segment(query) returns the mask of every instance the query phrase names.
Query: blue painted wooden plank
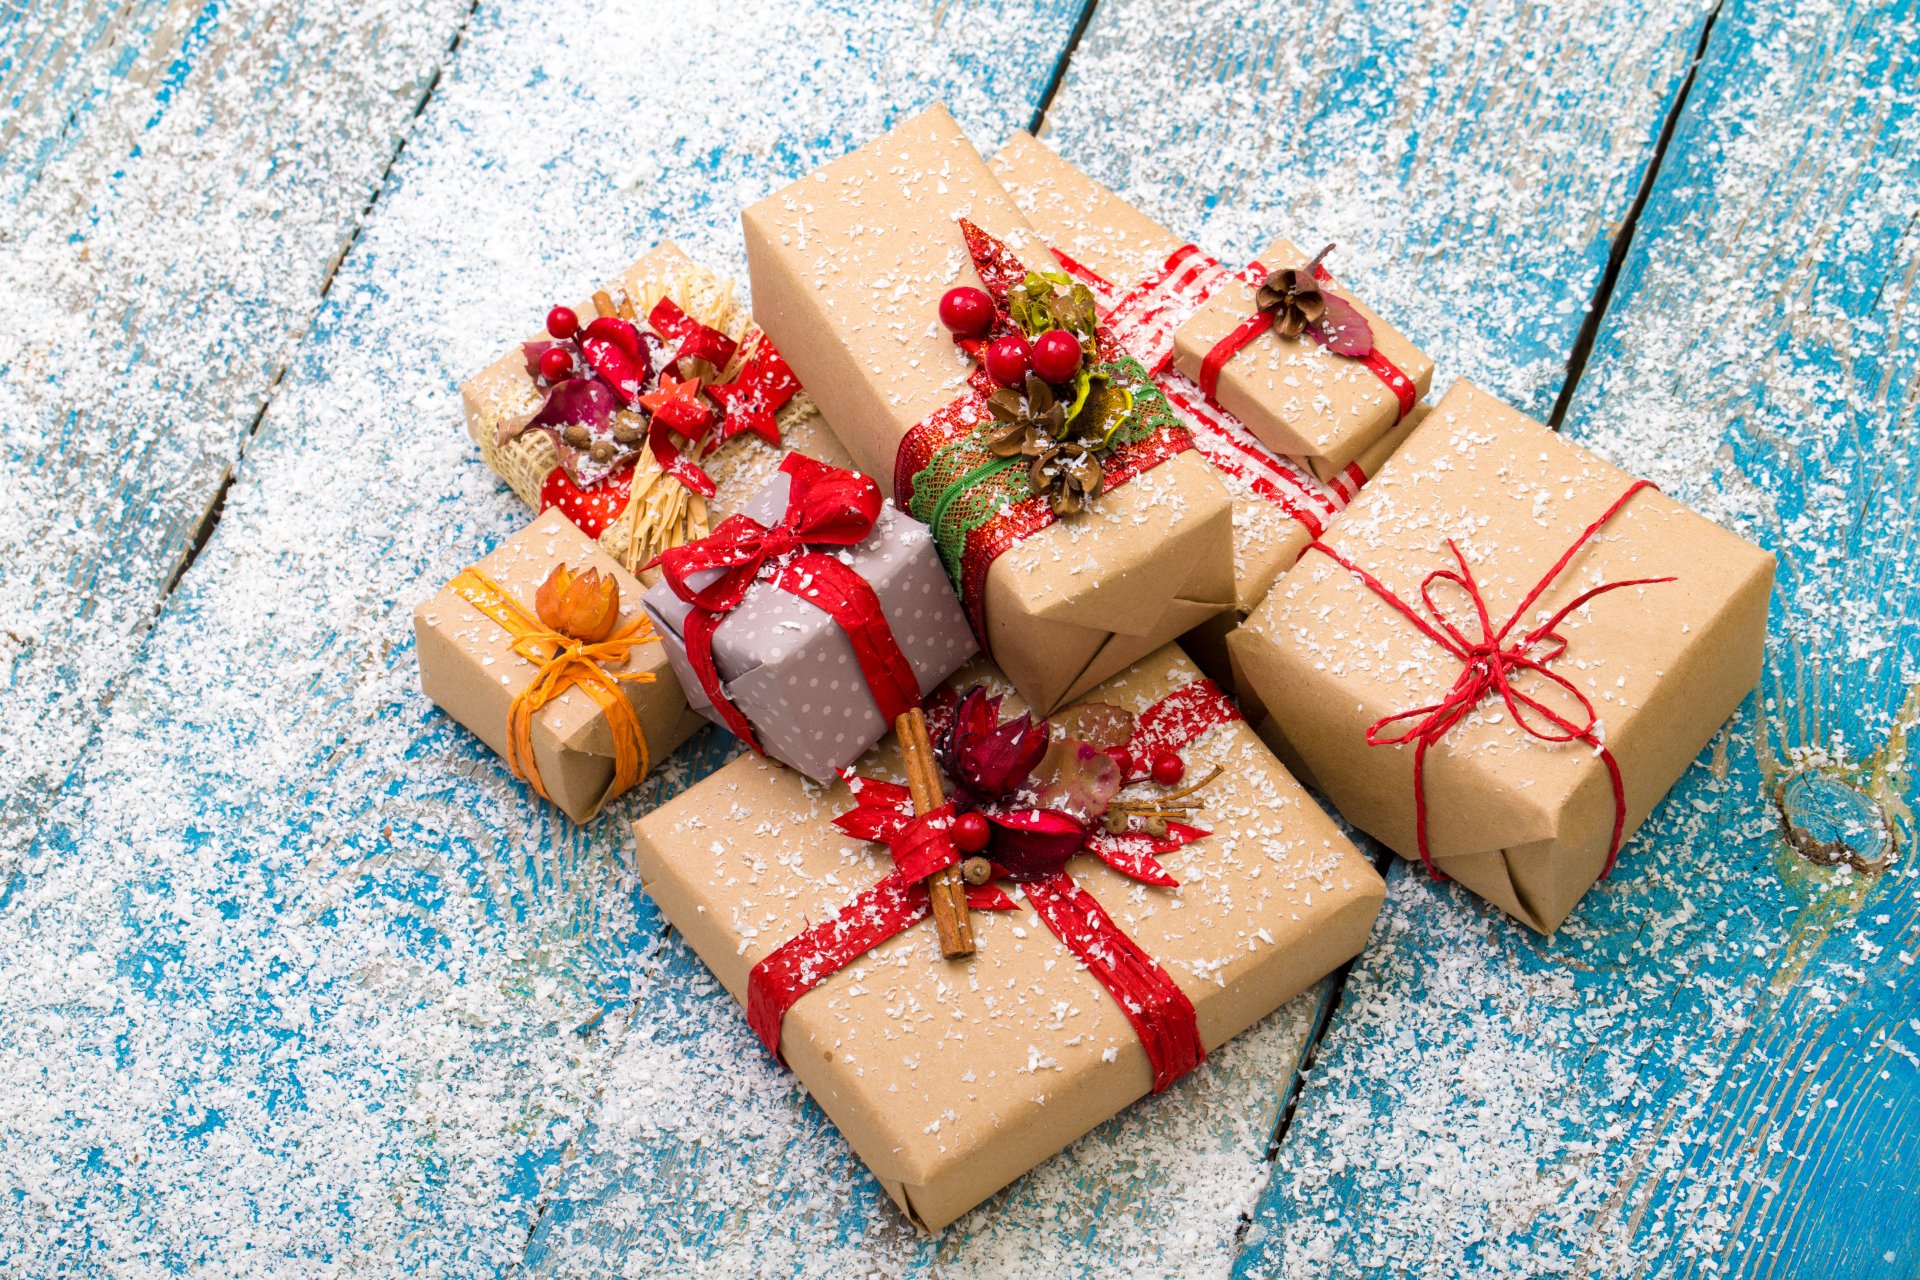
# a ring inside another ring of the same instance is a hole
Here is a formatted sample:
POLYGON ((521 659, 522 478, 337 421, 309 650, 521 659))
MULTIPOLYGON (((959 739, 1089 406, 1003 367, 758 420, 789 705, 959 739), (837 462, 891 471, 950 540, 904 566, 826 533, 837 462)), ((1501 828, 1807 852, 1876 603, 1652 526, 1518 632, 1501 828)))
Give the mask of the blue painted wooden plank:
POLYGON ((1920 982, 1920 869, 1912 864, 1914 782, 1909 753, 1920 667, 1913 418, 1920 380, 1912 291, 1920 266, 1914 122, 1920 115, 1913 7, 1757 2, 1723 10, 1569 415, 1570 433, 1777 551, 1780 567, 1764 683, 1624 854, 1621 868, 1552 940, 1537 939, 1464 898, 1400 869, 1373 949, 1356 965, 1300 1106, 1239 1274, 1247 1276, 1502 1275, 1912 1277, 1920 1260, 1920 982))
POLYGON ((0 1142, 6 1149, 0 1271, 193 1272, 510 1272, 617 1050, 606 1015, 642 994, 658 924, 625 872, 623 818, 717 762, 712 737, 587 831, 559 822, 418 695, 407 608, 524 521, 525 511, 481 465, 462 429, 456 384, 562 297, 668 236, 738 274, 738 206, 937 95, 986 135, 1027 124, 1076 11, 973 0, 929 13, 918 5, 603 6, 555 1, 480 10, 275 397, 210 539, 130 665, 78 771, 46 818, 0 909, 0 1142))
POLYGON ((1581 324, 1708 16, 1709 0, 1672 5, 1573 3, 1426 4, 1415 0, 1350 0, 1278 10, 1257 0, 1109 0, 1099 6, 1048 121, 1047 142, 1142 209, 1230 260, 1247 261, 1278 236, 1314 246, 1336 241, 1335 269, 1436 360, 1436 390, 1465 375, 1542 419, 1552 411, 1581 324))
POLYGON ((0 466, 7 495, 0 531, 0 735, 10 746, 0 770, 0 884, 18 863, 48 796, 65 780, 115 679, 126 667, 251 428, 467 8, 460 0, 441 0, 400 13, 347 4, 31 6, 0 33, 0 325, 0 466))

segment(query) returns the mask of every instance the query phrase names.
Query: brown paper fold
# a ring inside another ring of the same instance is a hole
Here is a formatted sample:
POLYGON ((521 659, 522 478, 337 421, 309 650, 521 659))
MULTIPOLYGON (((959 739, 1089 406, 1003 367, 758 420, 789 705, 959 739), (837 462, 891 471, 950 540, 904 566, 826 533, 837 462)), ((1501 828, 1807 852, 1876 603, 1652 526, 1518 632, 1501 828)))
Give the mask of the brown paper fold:
MULTIPOLYGON (((1036 269, 1055 269, 1050 255, 944 108, 934 107, 852 154, 748 208, 743 215, 756 317, 810 390, 859 467, 891 490, 897 446, 912 427, 963 393, 970 364, 938 322, 937 303, 949 288, 975 279, 955 220, 969 217, 1036 269)), ((999 558, 989 573, 986 590, 989 641, 1001 669, 1034 705, 1051 710, 1233 603, 1230 499, 1204 460, 1188 452, 1099 497, 1090 513, 1057 522, 999 558)))
MULTIPOLYGON (((1219 402, 1271 449, 1303 459, 1321 479, 1330 480, 1349 464, 1362 460, 1376 442, 1393 430, 1401 418, 1399 397, 1361 361, 1333 354, 1306 334, 1286 337, 1271 329, 1241 350, 1221 371, 1217 391, 1219 402)), ((1254 288, 1235 279, 1218 291, 1175 335, 1175 365, 1196 381, 1208 351, 1256 311, 1254 288)), ((1376 349, 1414 382, 1417 399, 1429 392, 1434 362, 1407 338, 1336 280, 1322 287, 1349 301, 1371 326, 1376 349)), ((1305 264, 1313 257, 1283 238, 1268 245, 1257 260, 1270 269, 1305 264)))
MULTIPOLYGON (((1773 557, 1650 489, 1632 498, 1540 599, 1530 626, 1582 591, 1604 581, 1674 575, 1678 581, 1618 590, 1592 601, 1562 625, 1568 651, 1552 666, 1591 699, 1624 781, 1627 835, 1641 823, 1759 678, 1773 557)), ((1416 608, 1425 576, 1452 563, 1445 540, 1457 539, 1497 622, 1504 620, 1559 557, 1631 484, 1630 477, 1466 382, 1457 383, 1324 538, 1416 608)), ((1229 642, 1234 663, 1274 717, 1268 734, 1349 820, 1407 857, 1417 856, 1412 747, 1368 746, 1366 728, 1383 717, 1436 702, 1460 674, 1460 665, 1327 556, 1310 549, 1229 642)), ((1616 808, 1603 760, 1586 743, 1548 743, 1520 731, 1497 699, 1488 701, 1430 750, 1426 759, 1429 845, 1438 868, 1538 931, 1555 930, 1601 872, 1616 808)), ((1464 595, 1442 585, 1435 594, 1465 631, 1480 634, 1464 595)))
MULTIPOLYGON (((512 651, 512 637, 498 624, 448 587, 413 610, 423 692, 505 760, 511 702, 535 678, 536 665, 512 651)), ((606 717, 590 695, 576 686, 549 702, 533 719, 534 762, 553 801, 576 822, 589 821, 612 796, 614 742, 606 717)), ((558 563, 612 574, 620 588, 620 620, 623 625, 641 613, 642 586, 558 511, 548 511, 477 564, 479 569, 531 612, 536 589, 558 563)), ((688 708, 660 643, 636 645, 625 664, 607 669, 612 674, 644 670, 653 680, 625 682, 620 686, 636 712, 651 760, 656 765, 704 722, 688 708)))
MULTIPOLYGON (((1030 225, 1045 242, 1123 289, 1153 276, 1186 241, 1141 212, 1031 135, 1017 131, 990 161, 993 172, 1030 225)), ((1257 491, 1247 480, 1222 472, 1222 480, 1231 495, 1234 556, 1234 610, 1215 614, 1182 637, 1182 644, 1205 671, 1242 699, 1250 718, 1258 720, 1260 708, 1232 670, 1225 638, 1264 597, 1275 580, 1295 563, 1318 527, 1290 513, 1288 507, 1257 491)), ((1361 479, 1373 475, 1424 416, 1428 408, 1423 402, 1402 422, 1377 435, 1351 463, 1361 479)))
MULTIPOLYGON (((926 1229, 936 1230, 1150 1090, 1149 1060, 1120 1008, 1022 901, 1017 911, 972 913, 978 952, 970 962, 943 962, 931 923, 923 921, 802 997, 785 1019, 782 1055, 900 1207, 926 1229)), ((1212 1051, 1360 950, 1383 897, 1380 877, 1241 721, 1206 733, 1184 752, 1191 779, 1221 765, 1198 822, 1212 833, 1164 859, 1181 888, 1138 886, 1086 854, 1074 859, 1069 871, 1161 965, 1194 1003, 1201 1039, 1212 1051)), ((882 847, 842 837, 830 820, 853 804, 843 784, 824 790, 755 757, 743 757, 634 824, 642 886, 736 998, 744 999, 752 966, 811 923, 826 919, 891 866, 882 847)), ((1167 645, 1100 688, 1094 697, 1137 711, 1200 674, 1177 647, 1167 645)), ((860 764, 860 773, 900 779, 898 754, 891 737, 860 764)), ((956 676, 956 687, 997 676, 985 663, 956 676)))

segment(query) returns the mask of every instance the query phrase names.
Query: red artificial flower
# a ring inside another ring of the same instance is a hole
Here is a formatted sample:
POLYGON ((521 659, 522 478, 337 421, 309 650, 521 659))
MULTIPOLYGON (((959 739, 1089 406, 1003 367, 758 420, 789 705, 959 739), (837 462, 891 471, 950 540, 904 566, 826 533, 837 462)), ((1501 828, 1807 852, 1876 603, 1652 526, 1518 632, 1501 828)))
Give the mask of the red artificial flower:
POLYGON ((1046 720, 1035 723, 1028 712, 1002 725, 999 716, 1002 699, 998 694, 990 696, 978 685, 962 696, 941 750, 942 762, 959 787, 962 806, 1007 798, 1019 790, 1049 749, 1050 727, 1046 720))

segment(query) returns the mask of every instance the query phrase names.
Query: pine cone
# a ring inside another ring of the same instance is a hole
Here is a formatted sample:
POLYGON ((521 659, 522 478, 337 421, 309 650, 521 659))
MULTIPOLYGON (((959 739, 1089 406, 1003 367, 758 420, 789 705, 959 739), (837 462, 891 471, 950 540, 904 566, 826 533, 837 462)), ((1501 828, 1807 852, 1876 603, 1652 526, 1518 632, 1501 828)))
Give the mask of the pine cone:
POLYGON ((1274 313, 1274 329, 1283 336, 1296 337, 1326 313, 1326 303, 1314 271, 1334 246, 1328 245, 1305 266, 1284 267, 1271 272, 1256 294, 1256 306, 1259 311, 1274 313))
POLYGON ((1009 457, 1024 454, 1032 457, 1032 449, 1046 447, 1059 437, 1065 425, 1065 407, 1058 402, 1049 384, 1029 373, 1024 394, 1011 388, 998 389, 989 397, 988 405, 995 421, 986 438, 987 448, 998 457, 1009 457))

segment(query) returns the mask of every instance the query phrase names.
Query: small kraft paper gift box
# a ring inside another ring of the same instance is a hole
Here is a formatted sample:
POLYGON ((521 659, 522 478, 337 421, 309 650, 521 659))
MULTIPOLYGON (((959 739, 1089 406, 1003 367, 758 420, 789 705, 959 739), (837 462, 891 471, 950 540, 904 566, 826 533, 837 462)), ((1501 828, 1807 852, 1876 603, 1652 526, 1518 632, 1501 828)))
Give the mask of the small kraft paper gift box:
POLYGON ((642 606, 642 586, 558 510, 549 510, 413 611, 423 693, 505 759, 512 771, 579 823, 589 820, 704 722, 691 712, 642 606))
POLYGON ((759 490, 788 448, 839 466, 847 461, 772 343, 755 329, 731 286, 668 243, 655 247, 587 301, 549 310, 546 328, 462 384, 468 429, 489 465, 537 512, 558 508, 634 574, 666 548, 704 535, 719 517, 759 490))
POLYGON ((1035 721, 988 662, 969 665, 904 730, 863 759, 850 781, 820 789, 758 757, 745 756, 634 824, 642 886, 738 1001, 759 1038, 795 1072, 902 1210, 920 1227, 937 1230, 1134 1100, 1168 1087, 1215 1049, 1360 951, 1383 898, 1383 881, 1177 646, 1163 647, 1049 721, 1035 721))
POLYGON ((758 750, 820 782, 832 781, 977 651, 928 530, 887 503, 872 478, 790 454, 768 486, 702 540, 669 550, 660 559, 665 580, 651 588, 643 601, 692 706, 758 750))
POLYGON ((1065 275, 945 110, 933 107, 859 150, 746 209, 744 221, 756 316, 806 383, 859 468, 880 479, 900 508, 930 525, 982 648, 1035 707, 1048 711, 1233 605, 1231 499, 1147 373, 1102 326, 1090 292, 1065 275))
POLYGON ((1241 420, 1254 436, 1278 452, 1299 458, 1320 478, 1330 481, 1406 418, 1429 388, 1433 371, 1432 359, 1336 281, 1330 269, 1334 245, 1310 256, 1281 238, 1213 294, 1175 333, 1175 365, 1198 384, 1205 396, 1241 420))
POLYGON ((1314 543, 1229 643, 1242 678, 1264 698, 1281 753, 1356 826, 1471 890, 1541 933, 1554 931, 1759 678, 1774 559, 1464 381, 1454 387, 1334 525, 1314 543))
POLYGON ((1018 131, 990 161, 995 175, 1070 277, 1088 286, 1120 341, 1140 360, 1192 433, 1195 445, 1222 477, 1233 499, 1235 607, 1182 637, 1182 644, 1209 675, 1228 686, 1257 724, 1261 712, 1233 682, 1224 640, 1344 506, 1428 411, 1422 402, 1394 423, 1375 414, 1383 429, 1362 451, 1323 481, 1305 461, 1275 451, 1203 393, 1198 384, 1174 366, 1174 334, 1220 291, 1241 292, 1235 272, 1140 212, 1033 137, 1018 131))

